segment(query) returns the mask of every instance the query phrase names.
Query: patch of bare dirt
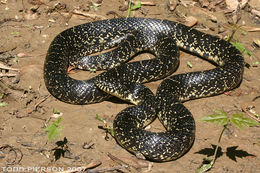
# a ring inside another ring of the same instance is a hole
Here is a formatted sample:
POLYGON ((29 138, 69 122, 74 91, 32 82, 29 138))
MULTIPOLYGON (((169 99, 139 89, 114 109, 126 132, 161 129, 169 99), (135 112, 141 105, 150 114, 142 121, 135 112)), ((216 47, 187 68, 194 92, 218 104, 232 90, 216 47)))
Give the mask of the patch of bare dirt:
MULTIPOLYGON (((178 160, 165 163, 154 163, 138 159, 120 147, 110 135, 98 127, 105 125, 100 121, 96 119, 96 115, 102 117, 111 127, 116 114, 129 105, 123 102, 118 103, 107 101, 97 104, 80 106, 76 105, 71 105, 58 101, 49 94, 45 87, 43 79, 43 65, 48 47, 55 36, 64 30, 75 25, 102 19, 127 16, 128 3, 122 0, 101 1, 77 0, 73 1, 67 0, 0 0, 0 31, 1 35, 0 46, 0 161, 0 172, 30 172, 37 171, 37 167, 41 168, 43 172, 51 171, 46 168, 70 168, 87 169, 91 172, 106 172, 110 171, 117 172, 193 172, 201 165, 203 158, 212 153, 213 149, 212 145, 216 145, 222 127, 199 121, 202 117, 213 113, 214 109, 221 109, 233 113, 245 111, 247 107, 254 106, 254 110, 259 116, 260 110, 260 67, 260 50, 259 45, 260 11, 259 0, 220 0, 216 1, 206 0, 170 0, 144 1, 140 8, 130 14, 139 17, 145 17, 165 19, 184 23, 197 29, 224 38, 230 36, 245 47, 247 51, 251 51, 252 57, 245 53, 245 60, 248 64, 245 69, 243 81, 238 88, 228 93, 213 97, 190 101, 185 104, 195 117, 196 123, 196 139, 190 151, 178 160), (65 142, 58 146, 53 142, 48 142, 48 136, 44 128, 54 120, 53 115, 54 108, 62 113, 62 124, 61 141, 65 142), (55 155, 61 157, 55 162, 55 155), (30 170, 21 170, 26 167, 30 170)), ((211 172, 247 172, 253 173, 260 172, 260 138, 259 127, 251 127, 240 130, 230 125, 224 135, 221 144, 222 155, 218 157, 211 172), (227 155, 231 150, 232 156, 227 155)), ((214 66, 196 57, 182 52, 181 59, 181 65, 176 73, 195 71, 211 68, 214 66), (192 68, 187 66, 187 60, 192 64, 192 68)), ((146 84, 155 92, 160 81, 146 84)), ((157 121, 151 125, 152 130, 162 128, 157 121)), ((142 55, 136 58, 146 58, 150 55, 142 55)), ((245 116, 249 116, 249 112, 245 112, 245 116)))

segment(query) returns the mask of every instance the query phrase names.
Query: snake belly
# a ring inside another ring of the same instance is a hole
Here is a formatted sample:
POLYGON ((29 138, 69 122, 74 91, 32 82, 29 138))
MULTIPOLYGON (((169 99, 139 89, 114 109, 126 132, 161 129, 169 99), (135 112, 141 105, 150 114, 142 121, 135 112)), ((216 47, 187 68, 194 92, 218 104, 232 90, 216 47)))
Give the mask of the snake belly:
POLYGON ((100 102, 106 99, 111 95, 130 102, 135 105, 122 110, 115 118, 113 126, 116 141, 124 148, 139 157, 158 162, 174 160, 180 157, 189 150, 195 139, 195 122, 191 113, 182 103, 189 100, 221 94, 238 86, 242 79, 244 67, 244 60, 240 52, 229 43, 214 36, 206 34, 181 24, 166 20, 143 18, 118 18, 107 20, 97 21, 76 26, 62 32, 55 37, 48 50, 44 66, 44 77, 46 88, 56 99, 72 104, 88 104, 100 102), (209 70, 180 74, 167 77, 175 71, 179 63, 179 48, 199 56, 215 64, 216 68, 209 70), (68 76, 67 71, 69 65, 85 70, 98 70, 105 69, 106 71, 88 80, 77 80, 68 76), (157 117, 165 127, 165 132, 153 132, 143 129, 157 117), (126 63, 135 55, 144 52, 154 53, 155 58, 148 60, 126 63), (165 78, 159 86, 155 95, 142 83, 165 78), (96 55, 92 54, 109 49, 113 50, 96 55))

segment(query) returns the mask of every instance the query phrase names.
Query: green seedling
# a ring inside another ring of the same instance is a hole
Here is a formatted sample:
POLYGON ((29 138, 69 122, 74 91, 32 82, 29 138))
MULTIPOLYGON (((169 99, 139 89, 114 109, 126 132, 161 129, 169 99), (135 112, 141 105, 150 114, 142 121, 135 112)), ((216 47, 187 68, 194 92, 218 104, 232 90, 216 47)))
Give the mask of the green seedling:
POLYGON ((140 8, 141 8, 141 1, 136 1, 136 4, 132 6, 133 2, 132 4, 132 0, 129 1, 128 12, 127 17, 131 17, 130 16, 131 11, 134 11, 140 8))
POLYGON ((231 42, 233 41, 229 42, 235 47, 244 55, 247 54, 250 58, 252 56, 252 52, 245 48, 244 47, 242 43, 236 42, 231 42))
POLYGON ((97 70, 94 68, 93 69, 89 69, 90 72, 95 73, 96 73, 97 70))
POLYGON ((18 63, 19 59, 18 61, 18 56, 14 56, 13 62, 16 63, 18 63))
POLYGON ((103 127, 99 127, 107 131, 110 135, 114 137, 114 131, 112 127, 108 126, 106 121, 101 117, 97 114, 96 115, 96 119, 102 122, 103 124, 104 122, 104 126, 103 127))
POLYGON ((258 67, 259 63, 258 61, 257 61, 253 63, 253 67, 258 67))
POLYGON ((4 102, 0 102, 0 107, 4 107, 8 105, 8 103, 4 102))
POLYGON ((15 31, 10 33, 13 35, 18 36, 22 33, 21 32, 15 31))
POLYGON ((189 68, 192 68, 193 66, 191 62, 189 61, 186 62, 186 63, 189 68))
POLYGON ((61 114, 61 113, 58 109, 54 108, 53 109, 53 114, 61 114))
POLYGON ((62 128, 62 126, 60 125, 62 118, 60 117, 58 117, 57 121, 52 121, 52 124, 47 126, 45 129, 46 132, 47 130, 48 134, 48 140, 51 141, 55 139, 59 139, 61 134, 62 128))
POLYGON ((135 5, 131 7, 131 11, 136 10, 140 8, 141 8, 141 1, 136 1, 136 4, 135 5))
POLYGON ((90 2, 92 3, 91 8, 93 8, 95 12, 96 11, 97 11, 99 6, 101 6, 101 4, 96 3, 92 1, 90 2))
MULTIPOLYGON (((238 113, 231 115, 231 118, 229 118, 228 113, 222 110, 215 110, 216 114, 209 115, 204 117, 200 119, 202 121, 209 122, 213 124, 218 124, 218 125, 223 127, 218 140, 218 145, 216 145, 214 153, 213 159, 207 158, 203 159, 205 160, 203 161, 207 163, 202 164, 202 166, 198 169, 198 173, 209 171, 213 166, 217 157, 217 154, 220 147, 220 143, 222 136, 224 132, 227 128, 227 126, 231 124, 240 129, 242 129, 244 125, 245 126, 249 127, 252 126, 259 126, 260 124, 260 123, 256 122, 256 121, 249 118, 245 118, 243 113, 238 113)), ((231 147, 232 150, 237 149, 233 147, 234 148, 231 147)))

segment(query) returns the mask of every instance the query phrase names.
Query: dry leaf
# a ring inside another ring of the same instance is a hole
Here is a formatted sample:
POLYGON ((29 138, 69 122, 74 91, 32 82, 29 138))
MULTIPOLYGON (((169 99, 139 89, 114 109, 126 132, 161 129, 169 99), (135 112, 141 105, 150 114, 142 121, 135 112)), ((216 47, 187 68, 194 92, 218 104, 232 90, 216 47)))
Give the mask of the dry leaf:
POLYGON ((197 18, 196 18, 193 16, 188 16, 190 17, 186 17, 185 20, 186 20, 185 25, 191 27, 197 24, 198 21, 197 18))
POLYGON ((34 20, 38 18, 40 16, 38 14, 33 12, 30 10, 29 10, 25 12, 24 17, 26 20, 34 20))
POLYGON ((253 14, 259 17, 260 17, 260 11, 253 9, 251 11, 252 15, 253 14))
POLYGON ((189 6, 193 6, 197 3, 196 2, 188 0, 180 0, 180 2, 183 6, 187 7, 189 6))
POLYGON ((206 0, 199 0, 199 2, 201 5, 201 7, 208 7, 210 3, 206 0))
POLYGON ((226 4, 228 9, 231 11, 236 11, 238 9, 239 5, 239 4, 238 0, 226 0, 226 4))
POLYGON ((178 1, 176 0, 169 0, 167 6, 168 4, 168 7, 170 11, 174 11, 178 3, 178 1))
POLYGON ((242 0, 240 3, 240 8, 242 9, 247 5, 248 1, 249 0, 242 0))

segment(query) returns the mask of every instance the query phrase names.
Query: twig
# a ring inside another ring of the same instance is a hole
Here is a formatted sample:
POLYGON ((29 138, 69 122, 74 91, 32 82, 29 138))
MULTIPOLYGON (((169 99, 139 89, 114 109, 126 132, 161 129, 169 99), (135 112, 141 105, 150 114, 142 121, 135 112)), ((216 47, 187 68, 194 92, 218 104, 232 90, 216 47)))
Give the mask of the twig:
POLYGON ((83 12, 79 10, 75 9, 72 11, 72 14, 81 15, 87 17, 89 17, 93 19, 99 18, 100 19, 104 19, 102 20, 106 19, 107 19, 107 18, 101 15, 88 13, 87 12, 83 12))
POLYGON ((256 115, 255 115, 251 112, 249 111, 250 109, 248 105, 246 107, 246 105, 242 107, 242 111, 243 111, 249 116, 253 119, 258 122, 260 122, 260 117, 256 117, 256 115))
POLYGON ((117 157, 112 155, 111 153, 107 153, 108 157, 112 160, 120 164, 120 165, 124 165, 128 167, 126 168, 128 168, 131 166, 125 162, 117 157))
POLYGON ((46 100, 50 97, 50 94, 47 95, 41 100, 37 103, 35 104, 33 110, 29 111, 28 113, 32 113, 32 112, 36 111, 37 107, 46 100))
POLYGON ((0 73, 0 77, 13 77, 18 75, 19 74, 11 73, 5 73, 7 74, 0 73))
MULTIPOLYGON (((156 6, 156 3, 155 2, 147 1, 141 1, 141 5, 152 6, 156 6)), ((137 4, 138 1, 132 1, 132 3, 137 4)))
POLYGON ((227 128, 227 124, 225 125, 224 126, 219 137, 218 142, 218 143, 215 150, 214 154, 213 158, 214 157, 212 161, 212 166, 213 168, 213 163, 214 165, 216 158, 217 160, 217 156, 218 148, 219 148, 221 139, 224 132, 227 128))
MULTIPOLYGON (((122 166, 124 165, 128 167, 125 168, 130 172, 132 172, 134 171, 130 169, 132 168, 137 171, 139 172, 142 168, 147 168, 146 166, 144 167, 140 166, 142 167, 137 166, 137 167, 131 164, 131 165, 128 163, 127 163, 124 161, 113 155, 109 153, 107 153, 107 154, 109 158, 122 166)), ((149 170, 149 165, 148 168, 149 170)))
POLYGON ((13 68, 5 65, 1 63, 0 64, 0 69, 10 70, 15 71, 21 71, 19 69, 13 68))
POLYGON ((13 151, 15 155, 15 157, 13 161, 9 163, 9 162, 6 164, 10 165, 19 164, 23 157, 23 154, 21 150, 17 148, 14 148, 13 146, 6 144, 7 145, 0 146, 0 150, 4 149, 9 148, 9 152, 13 151), (17 160, 18 155, 17 150, 20 154, 20 158, 18 159, 17 160))

